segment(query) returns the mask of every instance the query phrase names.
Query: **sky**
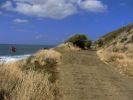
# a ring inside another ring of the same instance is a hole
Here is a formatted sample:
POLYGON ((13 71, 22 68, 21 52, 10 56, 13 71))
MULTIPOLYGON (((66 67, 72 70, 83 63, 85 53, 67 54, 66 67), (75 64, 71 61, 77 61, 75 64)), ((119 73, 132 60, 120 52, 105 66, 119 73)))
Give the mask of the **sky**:
POLYGON ((61 43, 65 40, 71 36, 75 34, 86 34, 91 40, 95 40, 99 38, 101 36, 116 29, 128 24, 133 23, 133 0, 0 0, 0 44, 57 44, 61 43))

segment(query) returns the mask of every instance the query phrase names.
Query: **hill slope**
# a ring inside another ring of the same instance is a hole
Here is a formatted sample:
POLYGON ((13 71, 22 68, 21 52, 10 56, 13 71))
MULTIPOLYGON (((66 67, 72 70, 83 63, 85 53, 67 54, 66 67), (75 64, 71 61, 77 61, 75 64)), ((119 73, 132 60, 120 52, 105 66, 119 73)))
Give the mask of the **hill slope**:
POLYGON ((99 40, 103 42, 103 45, 101 49, 100 47, 100 49, 97 54, 98 54, 100 58, 106 62, 111 64, 122 73, 124 74, 132 77, 133 75, 133 24, 129 24, 131 25, 128 25, 119 29, 109 33, 99 39, 99 40))
POLYGON ((100 41, 101 39, 104 43, 104 45, 107 45, 108 43, 108 45, 112 43, 112 44, 119 43, 133 43, 133 24, 130 24, 114 31, 108 33, 100 38, 100 41))

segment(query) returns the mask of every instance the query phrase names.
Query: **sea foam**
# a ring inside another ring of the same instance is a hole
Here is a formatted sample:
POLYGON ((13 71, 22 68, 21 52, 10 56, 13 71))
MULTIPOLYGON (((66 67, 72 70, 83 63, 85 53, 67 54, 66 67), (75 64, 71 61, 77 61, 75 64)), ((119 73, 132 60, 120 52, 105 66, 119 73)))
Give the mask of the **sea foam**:
POLYGON ((21 55, 9 56, 0 56, 0 63, 5 63, 12 62, 25 59, 26 58, 30 56, 30 54, 26 54, 28 55, 21 55))

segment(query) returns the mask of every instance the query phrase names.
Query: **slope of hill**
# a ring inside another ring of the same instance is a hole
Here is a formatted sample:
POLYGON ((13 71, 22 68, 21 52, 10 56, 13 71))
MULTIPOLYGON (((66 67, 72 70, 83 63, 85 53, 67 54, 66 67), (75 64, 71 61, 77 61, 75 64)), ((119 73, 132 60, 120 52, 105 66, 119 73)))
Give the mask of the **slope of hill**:
POLYGON ((111 64, 118 70, 122 73, 128 76, 129 76, 133 77, 133 24, 130 24, 126 26, 114 31, 107 34, 99 39, 99 41, 102 41, 102 45, 103 44, 101 48, 99 49, 97 53, 100 58, 107 63, 110 63, 111 64))
POLYGON ((119 43, 124 43, 122 42, 127 43, 132 42, 133 44, 133 24, 130 24, 121 28, 108 33, 100 38, 100 41, 101 39, 104 43, 104 45, 106 45, 112 43, 112 44, 119 43))

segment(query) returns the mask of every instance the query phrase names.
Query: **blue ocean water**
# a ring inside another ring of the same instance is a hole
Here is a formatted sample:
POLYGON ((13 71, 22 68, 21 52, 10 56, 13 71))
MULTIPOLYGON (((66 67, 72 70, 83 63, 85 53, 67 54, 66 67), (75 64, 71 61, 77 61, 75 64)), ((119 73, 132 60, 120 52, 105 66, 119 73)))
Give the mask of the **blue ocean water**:
POLYGON ((55 46, 51 45, 25 45, 11 44, 0 44, 0 62, 6 62, 18 60, 23 59, 31 55, 41 49, 46 48, 50 48, 55 46), (11 50, 13 47, 16 48, 16 52, 12 52, 12 50, 11 50))

